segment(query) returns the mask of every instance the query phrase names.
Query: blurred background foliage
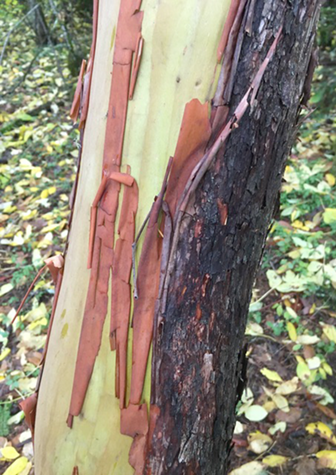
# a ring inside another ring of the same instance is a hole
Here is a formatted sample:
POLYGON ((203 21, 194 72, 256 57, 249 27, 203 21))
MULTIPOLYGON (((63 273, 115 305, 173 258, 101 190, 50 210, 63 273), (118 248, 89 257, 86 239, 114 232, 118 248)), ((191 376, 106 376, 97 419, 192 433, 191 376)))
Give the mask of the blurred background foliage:
MULTIPOLYGON (((246 335, 249 359, 247 388, 237 408, 238 421, 234 437, 233 467, 239 467, 238 475, 262 473, 308 475, 320 470, 325 474, 336 468, 336 439, 334 428, 336 421, 336 351, 336 26, 336 0, 324 2, 316 43, 319 49, 319 64, 315 72, 311 101, 301 114, 302 126, 285 171, 278 213, 271 229, 255 287, 246 335)), ((68 117, 81 60, 88 57, 91 43, 92 0, 1 0, 0 10, 0 284, 0 473, 33 474, 33 462, 31 438, 18 405, 19 399, 33 393, 39 371, 39 363, 46 336, 54 288, 49 274, 45 273, 36 284, 16 321, 11 322, 21 300, 45 258, 64 251, 68 234, 69 198, 77 167, 79 136, 77 128, 68 117)))

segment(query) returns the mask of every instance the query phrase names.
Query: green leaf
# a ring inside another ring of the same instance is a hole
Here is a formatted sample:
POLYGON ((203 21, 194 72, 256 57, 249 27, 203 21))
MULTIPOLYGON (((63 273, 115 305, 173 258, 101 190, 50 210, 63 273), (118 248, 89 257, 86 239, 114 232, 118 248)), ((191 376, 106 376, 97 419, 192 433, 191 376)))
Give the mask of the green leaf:
POLYGON ((326 224, 330 224, 336 222, 336 208, 326 208, 323 214, 323 219, 326 224))

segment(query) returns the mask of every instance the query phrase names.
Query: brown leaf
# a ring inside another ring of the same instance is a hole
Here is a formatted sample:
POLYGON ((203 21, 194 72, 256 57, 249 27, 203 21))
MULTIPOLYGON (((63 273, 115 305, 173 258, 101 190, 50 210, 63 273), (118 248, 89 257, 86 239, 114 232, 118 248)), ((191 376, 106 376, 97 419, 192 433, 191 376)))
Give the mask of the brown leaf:
POLYGON ((314 357, 315 355, 315 351, 313 347, 309 345, 304 345, 303 352, 304 357, 306 360, 314 357))
POLYGON ((276 416, 275 415, 277 421, 283 421, 287 423, 294 423, 298 421, 301 417, 302 412, 300 408, 296 407, 295 407, 290 410, 290 412, 286 413, 282 411, 281 410, 277 411, 276 416))
POLYGON ((294 474, 297 475, 314 475, 316 472, 316 461, 312 459, 308 458, 303 458, 303 459, 299 461, 299 463, 295 466, 295 470, 294 474))

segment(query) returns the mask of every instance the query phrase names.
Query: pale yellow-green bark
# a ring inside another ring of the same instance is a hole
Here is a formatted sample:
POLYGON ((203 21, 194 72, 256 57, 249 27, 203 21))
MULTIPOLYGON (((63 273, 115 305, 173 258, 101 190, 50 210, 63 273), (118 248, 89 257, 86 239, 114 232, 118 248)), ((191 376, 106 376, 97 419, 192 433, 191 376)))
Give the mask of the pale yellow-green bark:
MULTIPOLYGON (((120 0, 99 0, 98 33, 88 116, 85 129, 81 169, 64 275, 39 394, 35 438, 35 475, 71 475, 74 466, 78 466, 80 475, 128 475, 134 472, 128 463, 128 452, 133 439, 119 434, 119 402, 114 395, 114 383, 115 353, 109 347, 109 317, 106 318, 101 345, 81 415, 74 418, 73 428, 69 429, 66 423, 70 402, 77 350, 89 279, 87 265, 90 208, 101 179, 102 160, 111 77, 113 50, 120 0)), ((217 64, 217 48, 231 0, 143 0, 141 9, 145 12, 141 31, 145 41, 142 60, 133 100, 129 102, 122 163, 131 165, 131 173, 139 184, 139 208, 136 221, 139 228, 148 212, 155 196, 159 192, 168 160, 174 153, 185 105, 190 99, 197 98, 203 103, 213 96, 220 65, 217 64)), ((149 371, 147 371, 144 398, 148 403, 150 388, 149 371)))

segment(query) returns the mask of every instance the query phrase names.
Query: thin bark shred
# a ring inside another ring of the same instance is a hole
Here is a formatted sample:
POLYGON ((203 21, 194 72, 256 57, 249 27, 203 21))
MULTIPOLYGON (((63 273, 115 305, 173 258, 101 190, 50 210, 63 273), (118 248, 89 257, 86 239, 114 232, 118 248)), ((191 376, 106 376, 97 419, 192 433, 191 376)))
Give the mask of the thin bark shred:
POLYGON ((75 92, 70 112, 70 117, 73 121, 74 123, 77 122, 78 116, 79 116, 81 99, 82 93, 83 81, 87 63, 83 58, 82 62, 80 72, 79 74, 75 92))
MULTIPOLYGON (((265 71, 274 54, 281 36, 282 27, 277 31, 273 42, 244 95, 229 118, 228 113, 242 40, 241 30, 251 34, 255 0, 232 0, 217 52, 217 60, 222 63, 220 78, 209 118, 209 104, 194 99, 186 104, 174 157, 169 161, 161 190, 154 202, 149 214, 137 275, 135 271, 135 250, 139 235, 135 239, 135 221, 138 205, 138 187, 129 167, 126 174, 121 172, 123 144, 128 104, 134 94, 144 43, 141 31, 144 12, 140 10, 141 0, 121 0, 113 59, 113 68, 104 149, 102 179, 91 208, 91 218, 88 251, 88 266, 91 272, 78 350, 67 425, 72 428, 73 417, 80 415, 101 342, 102 332, 108 309, 108 290, 111 282, 111 305, 110 342, 111 350, 116 351, 116 396, 120 401, 120 419, 121 433, 134 438, 129 457, 130 463, 139 475, 145 470, 145 462, 160 411, 156 404, 155 389, 159 381, 155 358, 152 364, 152 387, 150 412, 142 400, 144 382, 151 344, 154 348, 160 336, 160 324, 166 308, 170 280, 176 261, 176 252, 183 219, 193 194, 230 134, 236 129, 248 108, 253 106, 265 71), (135 294, 133 316, 132 370, 131 381, 127 383, 127 356, 131 306, 131 279, 132 265, 135 294), (123 194, 116 242, 114 243, 115 227, 121 187, 123 194), (129 402, 125 399, 127 386, 130 390, 129 402)), ((96 46, 99 0, 94 0, 93 41, 85 75, 85 61, 82 65, 71 113, 73 120, 80 113, 80 128, 84 127, 89 104, 90 88, 96 46)), ((37 393, 22 403, 28 420, 33 430, 37 393)), ((53 311, 43 361, 46 353, 61 280, 61 273, 57 273, 57 265, 53 260, 51 272, 55 274, 56 290, 53 311)), ((225 226, 229 215, 228 204, 218 201, 221 224, 225 226)), ((205 370, 212 364, 210 356, 205 355, 205 370)), ((197 314, 200 320, 203 311, 198 307, 197 314)), ((72 473, 78 473, 78 466, 72 473)), ((261 62, 257 53, 256 61, 261 62)))
POLYGON ((93 0, 93 28, 91 49, 89 58, 88 62, 86 66, 86 73, 84 77, 83 86, 83 91, 81 103, 81 111, 80 116, 79 129, 85 128, 84 127, 88 111, 89 104, 91 83, 92 77, 92 71, 94 62, 96 47, 97 38, 98 22, 98 18, 99 0, 93 0))

